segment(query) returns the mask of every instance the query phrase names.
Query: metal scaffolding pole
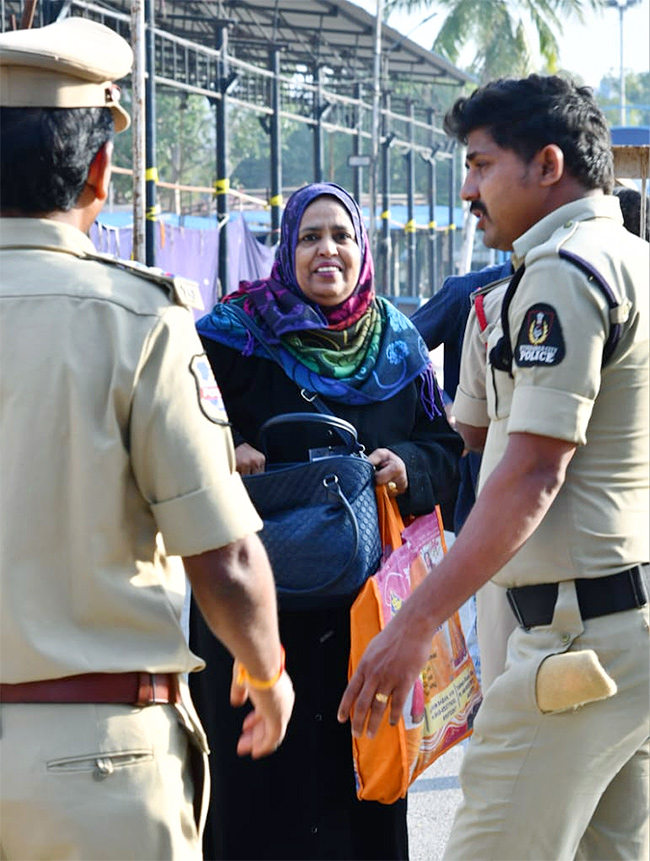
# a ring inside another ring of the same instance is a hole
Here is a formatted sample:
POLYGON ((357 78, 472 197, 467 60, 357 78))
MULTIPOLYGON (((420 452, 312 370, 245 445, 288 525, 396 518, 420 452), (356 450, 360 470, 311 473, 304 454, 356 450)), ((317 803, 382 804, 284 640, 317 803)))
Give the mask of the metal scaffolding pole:
POLYGON ((381 45, 383 10, 383 0, 376 0, 376 12, 373 59, 373 88, 372 111, 371 146, 371 163, 369 181, 369 190, 370 206, 368 230, 371 253, 375 254, 376 210, 377 199, 380 119, 381 83, 381 45))
POLYGON ((322 118, 327 107, 323 100, 320 66, 316 65, 313 70, 313 77, 315 86, 314 97, 314 115, 315 123, 313 127, 314 140, 313 141, 313 168, 314 182, 321 182, 323 174, 323 133, 322 118))
POLYGON ((146 257, 145 226, 146 172, 145 165, 146 161, 145 152, 146 147, 145 118, 146 85, 145 76, 145 12, 143 0, 132 0, 131 20, 132 47, 134 54, 134 62, 131 79, 132 83, 132 103, 131 114, 133 181, 133 242, 132 251, 134 260, 145 263, 146 257))
POLYGON ((437 192, 437 174, 436 155, 440 144, 436 144, 434 131, 436 115, 434 109, 428 109, 429 136, 431 147, 431 152, 427 159, 427 192, 429 213, 428 230, 428 267, 430 295, 433 296, 436 291, 438 263, 437 256, 436 229, 437 228, 435 211, 437 192))
POLYGON ((395 296, 392 261, 392 245, 390 225, 390 152, 393 136, 390 131, 390 96, 387 92, 384 96, 383 141, 381 150, 382 188, 382 203, 381 220, 382 232, 381 253, 380 257, 382 264, 383 289, 388 296, 395 296))
POLYGON ((220 97, 216 102, 216 153, 217 175, 215 187, 217 214, 219 229, 219 248, 218 271, 220 295, 224 296, 228 291, 228 246, 227 235, 229 179, 227 166, 228 150, 227 93, 234 80, 229 74, 228 53, 228 23, 222 20, 217 23, 216 32, 216 48, 220 51, 219 66, 219 87, 220 97))
POLYGON ((270 68, 273 74, 271 93, 271 101, 272 113, 270 119, 270 126, 271 194, 269 203, 271 208, 271 220, 272 240, 274 244, 279 238, 279 234, 283 201, 282 194, 282 158, 281 154, 280 95, 280 47, 274 46, 270 53, 270 68))
POLYGON ((456 170, 455 141, 451 141, 450 159, 449 166, 449 202, 448 211, 449 225, 448 229, 449 235, 449 262, 450 272, 455 273, 455 233, 456 227, 454 219, 455 215, 455 204, 456 170))
MULTIPOLYGON (((363 109, 362 104, 363 86, 360 82, 355 85, 355 95, 358 100, 358 103, 355 108, 355 115, 356 133, 354 136, 354 155, 360 156, 362 152, 362 139, 363 109)), ((355 200, 361 205, 362 187, 362 175, 363 169, 358 163, 354 170, 354 185, 353 187, 355 200)))
POLYGON ((414 204, 415 182, 415 152, 413 146, 415 142, 414 111, 414 103, 408 99, 407 106, 409 121, 409 141, 411 145, 405 156, 407 163, 407 211, 408 215, 405 230, 407 244, 408 276, 408 296, 417 296, 416 283, 416 226, 414 204))
POLYGON ((145 158, 146 208, 145 231, 145 261, 148 266, 155 266, 155 250, 156 228, 159 211, 156 185, 158 178, 156 155, 156 128, 155 45, 153 0, 145 0, 145 15, 146 19, 145 42, 146 65, 147 71, 145 86, 145 158))

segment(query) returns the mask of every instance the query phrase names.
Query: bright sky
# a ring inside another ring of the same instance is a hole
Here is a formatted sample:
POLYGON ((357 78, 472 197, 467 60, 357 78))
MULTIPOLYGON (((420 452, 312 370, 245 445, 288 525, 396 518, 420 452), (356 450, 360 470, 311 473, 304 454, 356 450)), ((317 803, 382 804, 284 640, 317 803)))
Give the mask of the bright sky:
MULTIPOLYGON (((588 23, 584 25, 571 20, 565 23, 560 41, 560 67, 580 75, 586 84, 597 88, 603 76, 611 73, 618 76, 620 71, 620 19, 618 9, 608 8, 598 13, 590 13, 588 23)), ((640 4, 629 7, 623 14, 623 62, 626 71, 647 72, 650 68, 650 0, 641 0, 640 4)), ((439 16, 413 30, 430 12, 422 11, 416 14, 409 15, 393 13, 388 23, 402 33, 409 33, 412 29, 411 39, 430 49, 440 24, 439 16)), ((370 12, 376 11, 376 0, 352 0, 370 12)))

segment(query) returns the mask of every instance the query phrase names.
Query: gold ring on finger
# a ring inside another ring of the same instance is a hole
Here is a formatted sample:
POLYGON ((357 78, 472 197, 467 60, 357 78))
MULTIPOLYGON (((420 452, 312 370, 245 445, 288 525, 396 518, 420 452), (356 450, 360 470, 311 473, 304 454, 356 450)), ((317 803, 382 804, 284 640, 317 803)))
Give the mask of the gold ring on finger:
POLYGON ((383 693, 378 692, 374 694, 374 698, 379 702, 383 704, 387 704, 389 697, 388 695, 383 693))
POLYGON ((393 493, 397 493, 398 489, 396 482, 392 481, 389 481, 387 485, 388 490, 393 493))

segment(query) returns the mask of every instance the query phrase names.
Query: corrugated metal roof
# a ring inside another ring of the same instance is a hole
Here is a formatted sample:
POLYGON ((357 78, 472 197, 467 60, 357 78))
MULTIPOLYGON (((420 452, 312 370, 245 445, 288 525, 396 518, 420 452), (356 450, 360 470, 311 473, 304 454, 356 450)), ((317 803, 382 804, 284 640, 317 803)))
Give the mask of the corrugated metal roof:
MULTIPOLYGON (((376 17, 349 0, 154 0, 155 27, 215 49, 217 25, 229 21, 229 52, 238 58, 267 68, 270 47, 282 45, 282 66, 322 66, 349 80, 372 81, 376 17)), ((410 40, 391 27, 382 25, 382 54, 383 70, 390 80, 409 80, 421 83, 441 83, 457 85, 474 80, 445 59, 410 40)), ((93 6, 130 15, 131 0, 91 0, 93 6)), ((19 0, 2 0, 3 29, 8 29, 11 12, 20 20, 23 4, 19 0)), ((56 15, 66 4, 56 0, 41 0, 37 8, 40 18, 56 15)))

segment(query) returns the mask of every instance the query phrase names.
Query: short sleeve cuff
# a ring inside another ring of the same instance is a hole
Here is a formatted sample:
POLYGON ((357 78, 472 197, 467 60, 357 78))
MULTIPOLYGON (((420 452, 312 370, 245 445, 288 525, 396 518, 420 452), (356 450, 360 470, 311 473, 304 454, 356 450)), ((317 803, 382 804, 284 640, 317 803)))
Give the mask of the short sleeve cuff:
POLYGON ((564 440, 581 445, 586 444, 586 434, 593 407, 593 400, 563 391, 535 386, 520 386, 515 387, 507 428, 508 432, 530 433, 564 440))
POLYGON ((487 427, 490 422, 487 409, 487 401, 471 397, 458 388, 455 397, 452 409, 452 415, 461 423, 477 427, 487 427))
POLYGON ((218 490, 211 487, 201 489, 190 494, 151 506, 159 529, 163 536, 167 552, 171 555, 191 556, 222 547, 261 529, 263 524, 251 502, 239 475, 231 474, 223 479, 218 490))

